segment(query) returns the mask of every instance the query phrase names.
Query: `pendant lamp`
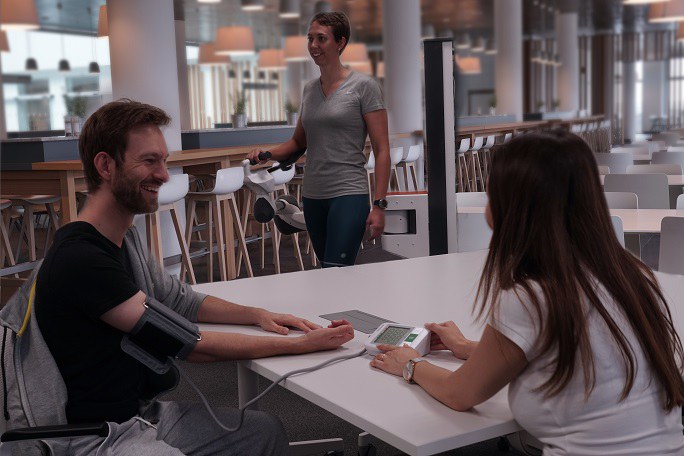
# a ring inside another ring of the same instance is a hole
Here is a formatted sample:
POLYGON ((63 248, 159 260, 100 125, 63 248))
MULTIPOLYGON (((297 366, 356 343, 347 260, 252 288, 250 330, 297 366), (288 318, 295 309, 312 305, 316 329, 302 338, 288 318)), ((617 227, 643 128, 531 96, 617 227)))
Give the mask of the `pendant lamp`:
POLYGON ((0 3, 0 16, 1 20, 0 29, 5 30, 30 30, 39 28, 38 18, 34 0, 2 0, 0 3))
POLYGON ((255 51, 254 40, 252 28, 244 26, 225 26, 218 29, 216 33, 215 46, 215 51, 217 55, 239 56, 244 55, 253 55, 255 51))

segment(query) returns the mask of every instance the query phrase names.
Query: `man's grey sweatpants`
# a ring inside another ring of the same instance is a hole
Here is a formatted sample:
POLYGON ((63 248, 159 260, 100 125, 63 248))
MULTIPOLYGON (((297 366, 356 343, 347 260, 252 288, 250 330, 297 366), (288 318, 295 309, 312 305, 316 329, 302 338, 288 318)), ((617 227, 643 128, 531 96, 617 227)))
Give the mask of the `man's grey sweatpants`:
MULTIPOLYGON (((225 431, 216 424, 202 404, 198 403, 155 402, 139 416, 120 424, 110 422, 110 435, 105 438, 84 437, 72 439, 64 454, 76 455, 169 456, 191 455, 195 456, 214 455, 286 455, 288 447, 288 442, 282 425, 277 418, 265 413, 256 411, 246 411, 241 428, 231 433, 225 431)), ((223 424, 229 427, 234 427, 240 418, 238 409, 218 408, 214 411, 223 424)))

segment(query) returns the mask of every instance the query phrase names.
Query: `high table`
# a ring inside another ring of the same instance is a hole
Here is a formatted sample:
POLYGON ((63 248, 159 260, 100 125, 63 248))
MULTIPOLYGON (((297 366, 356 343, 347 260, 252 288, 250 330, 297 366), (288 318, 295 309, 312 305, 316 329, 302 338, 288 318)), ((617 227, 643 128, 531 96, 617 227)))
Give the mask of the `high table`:
MULTIPOLYGON (((422 325, 426 322, 455 320, 467 338, 478 339, 484 327, 473 321, 472 313, 474 294, 486 251, 418 258, 343 268, 324 269, 193 286, 195 290, 215 295, 244 305, 261 306, 277 312, 291 312, 322 324, 328 323, 317 315, 333 312, 357 309, 400 323, 422 325)), ((428 455, 464 446, 520 430, 509 409, 505 388, 487 401, 468 412, 457 412, 439 403, 418 386, 407 384, 402 378, 383 373, 369 366, 370 355, 337 363, 315 372, 295 376, 282 383, 284 387, 410 455, 428 455)), ((294 356, 284 356, 239 362, 241 372, 255 372, 272 380, 294 369, 308 367, 336 356, 360 351, 367 336, 357 331, 355 339, 339 350, 294 356)), ((657 274, 671 307, 677 330, 684 335, 684 276, 657 274)), ((427 355, 432 363, 454 370, 463 363, 446 352, 427 355)), ((205 329, 265 335, 259 328, 229 325, 201 325, 205 329)), ((241 377, 240 390, 254 388, 255 379, 241 377)))
MULTIPOLYGON (((624 233, 632 234, 660 233, 662 219, 666 217, 684 217, 684 210, 662 209, 610 209, 610 214, 614 216, 619 216, 623 222, 624 233)), ((458 213, 469 214, 484 214, 484 207, 457 207, 458 213)))

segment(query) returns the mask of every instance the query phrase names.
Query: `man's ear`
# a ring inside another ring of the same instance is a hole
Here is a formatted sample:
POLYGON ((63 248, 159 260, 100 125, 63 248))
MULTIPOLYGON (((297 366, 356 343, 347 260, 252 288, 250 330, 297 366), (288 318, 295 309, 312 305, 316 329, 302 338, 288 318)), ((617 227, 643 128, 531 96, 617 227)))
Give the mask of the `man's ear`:
POLYGON ((112 178, 112 174, 116 165, 112 157, 108 153, 101 151, 95 156, 93 161, 94 165, 97 170, 103 181, 109 182, 112 178))

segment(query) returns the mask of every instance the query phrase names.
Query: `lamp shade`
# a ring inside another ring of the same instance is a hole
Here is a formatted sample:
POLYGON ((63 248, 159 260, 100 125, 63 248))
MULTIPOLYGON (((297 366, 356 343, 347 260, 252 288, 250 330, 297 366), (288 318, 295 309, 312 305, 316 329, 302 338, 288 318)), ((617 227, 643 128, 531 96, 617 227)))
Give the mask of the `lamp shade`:
POLYGON ((108 24, 107 9, 106 5, 102 5, 99 10, 98 21, 98 30, 97 37, 108 37, 108 24))
POLYGON ((28 71, 37 71, 38 67, 37 62, 35 58, 30 57, 26 59, 25 66, 25 70, 28 71))
POLYGON ((486 40, 482 37, 478 37, 475 41, 471 49, 472 52, 477 52, 475 53, 484 52, 486 45, 486 40))
POLYGON ((300 9, 300 0, 280 0, 279 17, 286 19, 295 18, 299 18, 301 14, 300 9))
POLYGON ((8 52, 10 51, 8 41, 7 35, 5 31, 0 30, 0 51, 3 52, 8 52))
POLYGON ((670 0, 669 2, 652 4, 649 8, 649 22, 659 23, 668 22, 684 21, 684 0, 670 0))
POLYGON ((241 7, 243 11, 260 11, 264 10, 265 6, 264 5, 263 0, 241 0, 241 7))
POLYGON ((71 71, 70 65, 68 60, 66 59, 61 59, 58 64, 58 67, 59 71, 66 72, 71 71))
POLYGON ((455 61, 459 68, 462 74, 466 75, 481 74, 481 62, 479 57, 472 56, 468 57, 463 57, 455 56, 455 61))
POLYGON ((493 55, 497 54, 497 50, 494 44, 494 40, 495 39, 491 38, 487 40, 487 42, 484 53, 488 55, 493 55))
POLYGON ((264 49, 259 51, 258 66, 260 69, 267 70, 278 70, 285 69, 286 65, 284 51, 279 49, 264 49))
POLYGON ((285 38, 285 42, 284 55, 286 61, 304 61, 308 59, 307 46, 307 36, 290 36, 285 38))
POLYGON ((98 62, 94 61, 91 61, 89 65, 89 73, 94 74, 100 73, 100 68, 98 62))
POLYGON ((681 22, 679 25, 677 36, 677 40, 680 41, 684 41, 684 22, 681 22))
POLYGON ((40 28, 34 0, 3 0, 0 3, 0 21, 1 19, 0 29, 5 30, 28 30, 40 28))
POLYGON ((385 77, 385 65, 383 61, 381 61, 377 63, 376 72, 376 77, 380 79, 385 77))
POLYGON ((250 27, 242 26, 228 26, 218 28, 215 41, 215 51, 217 55, 227 55, 231 56, 248 55, 254 54, 255 50, 253 33, 250 27))
POLYGON ((201 65, 224 65, 230 62, 230 58, 227 56, 217 55, 215 45, 214 43, 204 43, 199 45, 199 50, 198 63, 201 65))
POLYGON ((367 48, 365 44, 361 43, 353 43, 346 46, 341 56, 341 62, 348 65, 367 62, 369 60, 367 48))

